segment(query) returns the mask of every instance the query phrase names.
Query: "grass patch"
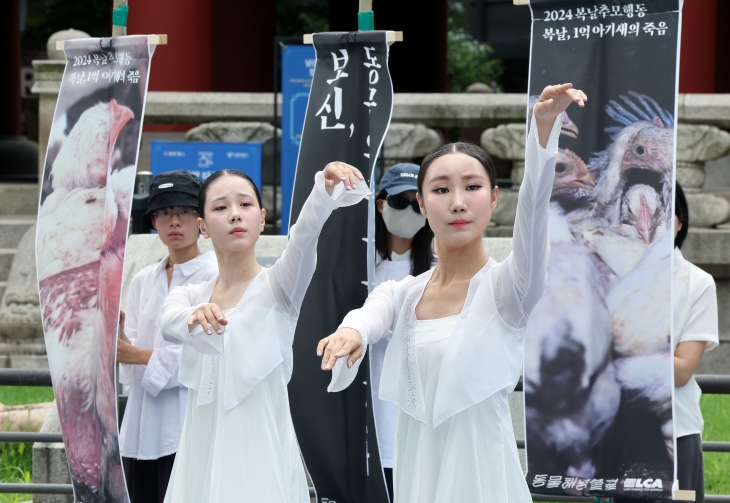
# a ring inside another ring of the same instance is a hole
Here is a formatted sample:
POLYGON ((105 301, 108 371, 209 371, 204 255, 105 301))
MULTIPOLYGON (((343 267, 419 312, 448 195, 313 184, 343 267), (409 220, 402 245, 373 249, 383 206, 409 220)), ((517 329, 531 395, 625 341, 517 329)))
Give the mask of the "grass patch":
MULTIPOLYGON (((0 446, 0 482, 5 483, 28 483, 32 482, 32 443, 21 443, 17 444, 7 443, 2 443, 0 446)), ((19 503, 31 500, 32 494, 0 494, 0 495, 0 503, 19 503)))
MULTIPOLYGON (((701 399, 701 407, 705 425, 703 435, 703 441, 715 441, 730 442, 730 395, 703 395, 701 399)), ((704 453, 705 487, 706 494, 730 495, 730 453, 716 453, 708 452, 704 453)))
POLYGON ((7 405, 19 405, 46 402, 51 402, 54 398, 53 389, 50 387, 24 386, 0 386, 0 403, 7 405))
MULTIPOLYGON (((32 443, 0 443, 0 483, 32 483, 32 443)), ((18 386, 0 386, 0 403, 7 405, 19 405, 52 401, 54 397, 52 387, 18 386)), ((8 494, 0 493, 0 503, 19 503, 28 501, 32 499, 32 494, 8 494)))

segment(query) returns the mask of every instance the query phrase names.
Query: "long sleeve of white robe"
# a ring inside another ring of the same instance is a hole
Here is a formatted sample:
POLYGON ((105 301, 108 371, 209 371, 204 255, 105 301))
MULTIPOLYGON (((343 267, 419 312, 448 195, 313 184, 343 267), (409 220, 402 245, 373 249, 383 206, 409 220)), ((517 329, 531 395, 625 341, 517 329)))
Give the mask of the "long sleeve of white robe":
POLYGON ((292 343, 301 304, 316 267, 318 238, 322 228, 334 209, 355 204, 369 195, 366 182, 359 182, 353 190, 347 191, 341 183, 335 186, 331 196, 326 191, 323 173, 319 172, 315 177, 313 190, 303 206, 296 224, 292 227, 289 240, 283 254, 272 267, 263 269, 250 283, 244 296, 235 308, 224 330, 233 334, 225 345, 222 337, 215 333, 208 335, 199 324, 190 330, 186 322, 197 308, 209 302, 216 281, 174 289, 166 298, 161 323, 163 337, 167 340, 181 343, 190 349, 183 353, 180 381, 198 392, 202 404, 211 398, 201 390, 209 380, 206 376, 211 363, 205 358, 226 355, 225 410, 236 406, 254 386, 278 365, 283 363, 290 377, 293 366, 292 343))
MULTIPOLYGON (((513 234, 513 250, 504 262, 493 266, 492 281, 495 301, 499 315, 504 324, 514 330, 521 331, 526 327, 529 315, 544 291, 550 248, 548 234, 548 209, 552 189, 562 114, 556 117, 546 148, 539 146, 534 113, 526 144, 525 161, 525 176, 519 192, 518 204, 513 234)), ((396 326, 408 287, 419 278, 408 277, 400 282, 389 281, 381 284, 370 293, 363 308, 351 311, 344 319, 339 328, 352 328, 359 332, 366 346, 377 342, 396 326)), ((329 391, 340 391, 350 384, 362 358, 350 369, 346 369, 346 358, 340 358, 335 366, 329 391)), ((475 296, 467 296, 464 311, 468 311, 475 296)))

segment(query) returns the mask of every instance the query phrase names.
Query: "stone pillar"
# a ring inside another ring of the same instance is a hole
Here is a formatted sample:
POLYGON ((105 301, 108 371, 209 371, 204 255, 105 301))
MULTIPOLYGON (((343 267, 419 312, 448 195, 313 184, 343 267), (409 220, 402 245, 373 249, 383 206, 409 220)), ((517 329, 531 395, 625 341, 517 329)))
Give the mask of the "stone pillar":
POLYGON ((730 134, 715 127, 707 125, 679 124, 677 131, 677 180, 683 188, 687 197, 691 227, 712 227, 727 222, 730 218, 730 203, 727 199, 702 191, 705 181, 705 163, 726 156, 730 151, 730 134))
POLYGON ((389 169, 393 164, 404 162, 413 162, 413 160, 426 155, 434 149, 444 143, 443 137, 440 131, 428 128, 422 124, 391 123, 385 137, 383 148, 383 153, 385 170, 389 169))
POLYGON ((202 124, 188 131, 185 137, 187 141, 216 142, 225 142, 232 143, 251 142, 262 143, 263 156, 262 163, 262 202, 267 211, 266 224, 272 224, 280 218, 281 206, 280 179, 276 191, 276 215, 273 211, 274 193, 274 161, 273 143, 274 133, 279 139, 280 146, 281 131, 278 127, 275 134, 272 124, 261 122, 213 122, 202 124))
MULTIPOLYGON (((35 442, 33 446, 33 482, 45 484, 69 484, 71 483, 64 443, 47 443, 35 442)), ((53 405, 49 411, 40 430, 43 433, 61 433, 60 423, 56 404, 54 400, 53 405)), ((36 494, 33 498, 33 503, 74 503, 73 495, 66 495, 36 494)))
POLYGON ((505 232, 511 235, 516 213, 518 191, 524 177, 525 159, 526 124, 522 123, 511 123, 488 129, 484 131, 481 137, 481 145, 489 154, 512 162, 511 179, 513 187, 509 189, 501 190, 499 196, 497 206, 492 215, 492 222, 498 226, 506 227, 505 232))
POLYGON ((65 57, 63 51, 56 50, 56 41, 76 39, 90 37, 87 33, 71 29, 54 33, 47 42, 47 49, 49 60, 36 60, 32 62, 35 73, 35 80, 30 92, 39 94, 39 129, 38 150, 39 184, 42 184, 42 177, 51 126, 65 66, 65 57))

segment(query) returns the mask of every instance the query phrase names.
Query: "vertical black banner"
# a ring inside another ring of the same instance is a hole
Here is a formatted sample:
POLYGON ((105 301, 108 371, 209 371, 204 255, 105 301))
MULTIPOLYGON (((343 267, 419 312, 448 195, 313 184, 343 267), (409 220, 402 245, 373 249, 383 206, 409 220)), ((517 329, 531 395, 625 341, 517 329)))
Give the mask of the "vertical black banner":
POLYGON ((530 0, 533 18, 529 92, 531 105, 546 85, 570 82, 589 96, 586 108, 570 107, 563 120, 550 215, 551 256, 546 292, 533 312, 526 332, 524 369, 528 484, 532 493, 548 494, 671 499, 676 473, 673 416, 673 372, 671 352, 671 301, 678 61, 681 5, 680 0, 608 1, 530 0))
MULTIPOLYGON (((319 240, 317 268, 302 306, 293 346, 294 370, 289 386, 289 395, 293 420, 304 459, 315 486, 318 501, 334 503, 387 502, 388 498, 374 432, 368 365, 361 365, 357 380, 346 390, 331 394, 326 391, 331 375, 319 369, 321 362, 314 351, 319 340, 335 331, 348 311, 362 306, 367 295, 368 264, 367 259, 368 208, 364 203, 336 210, 325 225, 319 240)), ((359 168, 372 188, 374 166, 390 121, 393 95, 387 63, 389 46, 384 31, 315 34, 313 38, 317 59, 300 146, 291 210, 290 226, 294 224, 312 188, 315 173, 334 161, 344 162, 359 168)))

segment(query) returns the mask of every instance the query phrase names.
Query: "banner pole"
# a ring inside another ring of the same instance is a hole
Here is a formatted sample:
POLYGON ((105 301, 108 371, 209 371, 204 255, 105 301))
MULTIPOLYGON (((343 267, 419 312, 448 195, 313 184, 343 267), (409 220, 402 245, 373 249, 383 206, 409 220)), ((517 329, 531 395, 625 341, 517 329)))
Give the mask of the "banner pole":
MULTIPOLYGON (((149 44, 154 45, 167 45, 167 34, 154 34, 148 36, 148 40, 149 44)), ((56 41, 56 50, 64 50, 64 41, 56 41)))
POLYGON ((126 36, 127 32, 128 8, 128 0, 114 0, 113 4, 112 21, 112 37, 126 36))

